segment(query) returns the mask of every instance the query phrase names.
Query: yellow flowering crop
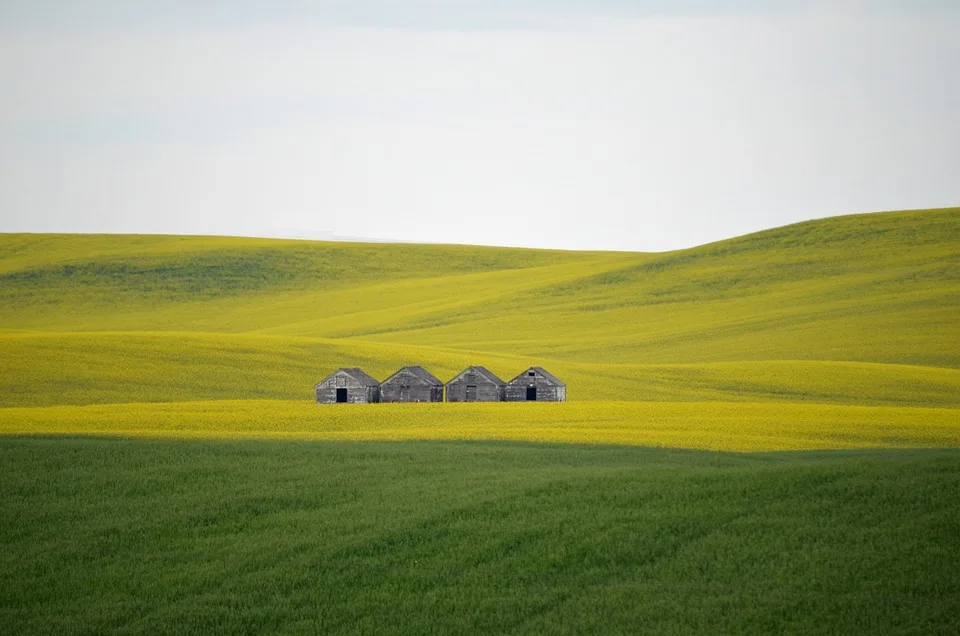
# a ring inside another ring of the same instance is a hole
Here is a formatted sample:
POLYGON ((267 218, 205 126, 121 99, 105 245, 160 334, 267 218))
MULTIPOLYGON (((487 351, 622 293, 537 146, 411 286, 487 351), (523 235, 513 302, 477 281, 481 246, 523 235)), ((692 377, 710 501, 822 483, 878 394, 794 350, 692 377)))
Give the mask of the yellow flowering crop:
POLYGON ((636 444, 734 450, 775 450, 872 446, 956 446, 960 394, 960 208, 828 218, 663 254, 574 252, 460 246, 357 244, 199 237, 0 235, 0 434, 93 434, 174 437, 296 437, 314 439, 495 439, 636 444), (314 406, 312 385, 338 366, 360 366, 380 380, 407 364, 420 364, 445 381, 468 365, 484 365, 507 380, 530 365, 544 366, 567 383, 568 404, 314 406))
POLYGON ((163 438, 237 438, 347 440, 497 440, 644 445, 732 451, 771 451, 887 447, 960 447, 960 409, 791 404, 723 403, 654 403, 620 402, 560 403, 316 405, 305 402, 246 400, 232 401, 0 409, 0 434, 74 434, 163 438))

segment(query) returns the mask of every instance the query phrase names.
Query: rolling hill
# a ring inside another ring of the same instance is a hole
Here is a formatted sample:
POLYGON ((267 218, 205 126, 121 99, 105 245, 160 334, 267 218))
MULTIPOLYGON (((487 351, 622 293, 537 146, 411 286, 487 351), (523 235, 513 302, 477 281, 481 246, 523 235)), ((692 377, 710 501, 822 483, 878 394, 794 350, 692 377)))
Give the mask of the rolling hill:
POLYGON ((312 384, 334 367, 360 365, 381 379, 402 364, 423 363, 444 380, 468 364, 482 364, 508 378, 532 363, 547 366, 568 380, 570 401, 748 401, 957 407, 960 395, 960 209, 858 215, 813 221, 671 253, 588 253, 457 246, 374 245, 231 238, 147 236, 0 235, 0 406, 38 406, 243 399, 310 400, 312 384))

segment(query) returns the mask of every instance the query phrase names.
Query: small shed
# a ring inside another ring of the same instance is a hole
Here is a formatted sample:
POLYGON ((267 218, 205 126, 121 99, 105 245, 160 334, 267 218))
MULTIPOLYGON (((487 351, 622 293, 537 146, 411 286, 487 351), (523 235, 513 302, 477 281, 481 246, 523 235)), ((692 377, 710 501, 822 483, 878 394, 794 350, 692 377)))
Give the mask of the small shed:
POLYGON ((446 401, 451 402, 498 402, 504 400, 506 383, 483 366, 471 366, 457 375, 446 384, 446 401))
POLYGON ((541 367, 531 367, 507 383, 505 391, 505 401, 533 401, 566 402, 566 384, 541 367))
POLYGON ((382 402, 442 402, 444 385, 441 381, 420 366, 408 366, 401 369, 382 382, 380 386, 380 396, 382 402))
POLYGON ((358 368, 340 368, 315 385, 316 398, 317 404, 348 403, 375 403, 380 401, 380 384, 377 380, 358 368))

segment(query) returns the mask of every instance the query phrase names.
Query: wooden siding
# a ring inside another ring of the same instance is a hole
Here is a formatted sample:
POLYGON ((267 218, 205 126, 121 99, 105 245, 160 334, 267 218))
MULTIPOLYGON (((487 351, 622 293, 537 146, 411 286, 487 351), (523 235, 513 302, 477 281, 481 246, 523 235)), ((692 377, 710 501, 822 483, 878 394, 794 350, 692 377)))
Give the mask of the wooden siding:
POLYGON ((457 377, 446 385, 446 401, 451 402, 464 402, 468 401, 485 402, 495 402, 504 400, 504 387, 497 384, 481 374, 469 373, 457 377), (468 396, 468 387, 476 387, 476 391, 470 391, 468 396))
POLYGON ((505 392, 505 402, 528 401, 528 387, 536 387, 536 401, 549 402, 566 402, 566 387, 557 385, 533 370, 534 375, 527 375, 532 371, 528 371, 508 383, 505 392))
POLYGON ((365 385, 347 373, 339 371, 324 380, 316 385, 316 403, 321 404, 330 404, 337 403, 337 388, 347 389, 347 403, 375 403, 380 401, 379 387, 365 385))
POLYGON ((443 402, 443 385, 436 386, 407 371, 401 371, 380 385, 380 401, 385 402, 443 402))

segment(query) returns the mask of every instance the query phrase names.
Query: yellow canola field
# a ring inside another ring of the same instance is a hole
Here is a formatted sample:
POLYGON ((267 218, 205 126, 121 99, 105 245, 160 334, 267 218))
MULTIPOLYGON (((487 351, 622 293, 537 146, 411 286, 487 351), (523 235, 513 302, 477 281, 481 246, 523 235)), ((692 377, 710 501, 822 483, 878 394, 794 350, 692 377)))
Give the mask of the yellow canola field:
MULTIPOLYGON (((0 235, 0 333, 183 333, 266 335, 369 345, 432 347, 488 356, 515 356, 589 364, 648 365, 787 360, 862 362, 960 369, 960 208, 842 217, 808 222, 684 250, 656 254, 567 252, 450 246, 333 243, 187 237, 0 235)), ((182 399, 225 399, 221 394, 182 399)), ((288 398, 270 393, 265 399, 288 398)))
POLYGON ((865 448, 960 447, 960 409, 809 404, 592 402, 586 403, 316 405, 303 402, 260 400, 17 408, 0 409, 0 435, 84 435, 179 439, 428 440, 499 440, 636 445, 745 452, 865 448))
POLYGON ((421 364, 445 382, 470 364, 481 364, 507 380, 530 366, 543 365, 567 383, 570 402, 594 401, 695 402, 791 402, 960 408, 960 369, 850 361, 782 360, 673 364, 602 364, 416 346, 329 339, 313 339, 241 334, 205 334, 169 332, 0 334, 0 407, 106 404, 142 402, 187 402, 246 399, 313 401, 313 385, 334 368, 358 365, 381 381, 403 365, 421 364))
POLYGON ((654 254, 575 252, 433 245, 356 244, 235 238, 0 234, 0 434, 80 434, 163 437, 352 439, 492 439, 631 444, 748 451, 893 446, 958 446, 960 388, 960 208, 830 218, 791 225, 684 250, 654 254), (569 404, 386 405, 323 408, 313 405, 313 384, 340 366, 360 366, 380 380, 407 364, 421 364, 445 381, 468 365, 481 364, 507 380, 531 365, 543 365, 567 383, 569 404))

